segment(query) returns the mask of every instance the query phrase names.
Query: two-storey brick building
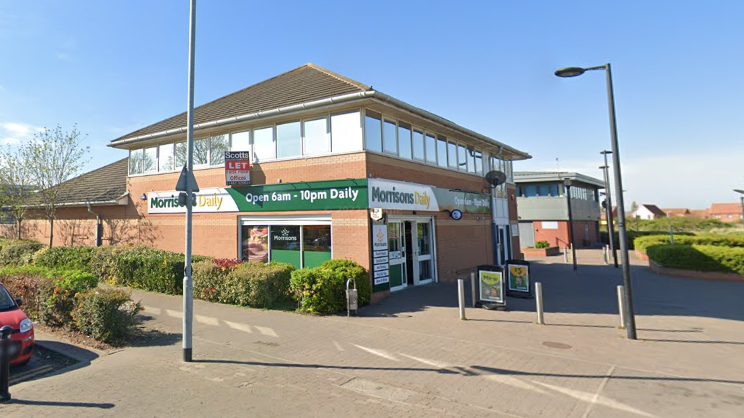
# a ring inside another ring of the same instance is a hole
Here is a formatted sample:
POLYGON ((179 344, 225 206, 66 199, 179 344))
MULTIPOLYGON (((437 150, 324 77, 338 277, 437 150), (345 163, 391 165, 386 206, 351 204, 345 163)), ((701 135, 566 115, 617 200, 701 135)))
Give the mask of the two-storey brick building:
MULTIPOLYGON (((331 258, 349 258, 369 269, 375 292, 381 293, 430 282, 454 279, 463 271, 485 263, 501 262, 519 253, 515 189, 511 175, 512 161, 530 158, 528 154, 311 63, 195 108, 194 117, 194 173, 200 190, 196 198, 193 219, 193 252, 199 254, 264 262, 277 260, 308 268, 331 258), (250 185, 226 186, 225 151, 239 151, 250 155, 250 185), (483 178, 490 169, 507 173, 507 183, 493 188, 483 178)), ((110 146, 129 151, 126 221, 134 225, 131 240, 169 250, 184 251, 184 207, 178 206, 175 186, 186 157, 186 116, 185 112, 111 141, 110 146)), ((104 227, 104 244, 109 234, 104 227)))

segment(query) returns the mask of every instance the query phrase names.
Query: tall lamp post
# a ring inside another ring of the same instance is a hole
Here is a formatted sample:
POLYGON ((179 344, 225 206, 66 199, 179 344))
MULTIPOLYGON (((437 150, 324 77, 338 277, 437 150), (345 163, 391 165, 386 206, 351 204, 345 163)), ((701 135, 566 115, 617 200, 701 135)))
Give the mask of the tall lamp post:
POLYGON ((614 241, 614 234, 611 193, 608 175, 608 171, 609 167, 607 161, 607 154, 611 154, 613 152, 605 150, 600 152, 604 157, 604 165, 599 169, 603 169, 606 198, 605 202, 606 204, 606 219, 608 223, 608 236, 610 248, 612 252, 615 268, 618 268, 617 253, 614 241))
POLYGON ((742 211, 742 223, 744 226, 744 190, 738 189, 734 189, 734 191, 740 194, 740 199, 742 211))
POLYGON ((573 270, 577 270, 577 266, 576 253, 574 243, 573 222, 571 202, 570 189, 572 183, 571 179, 567 178, 563 180, 565 189, 565 193, 567 198, 568 214, 568 218, 569 240, 572 252, 573 270))
POLYGON ((611 65, 608 63, 604 65, 586 68, 574 67, 566 67, 555 71, 555 75, 561 77, 573 77, 582 75, 585 71, 598 70, 605 70, 607 90, 613 159, 616 196, 618 211, 618 226, 620 243, 625 302, 627 315, 625 319, 628 339, 637 339, 632 295, 628 247, 624 207, 622 179, 617 136, 616 120, 611 71, 611 65))

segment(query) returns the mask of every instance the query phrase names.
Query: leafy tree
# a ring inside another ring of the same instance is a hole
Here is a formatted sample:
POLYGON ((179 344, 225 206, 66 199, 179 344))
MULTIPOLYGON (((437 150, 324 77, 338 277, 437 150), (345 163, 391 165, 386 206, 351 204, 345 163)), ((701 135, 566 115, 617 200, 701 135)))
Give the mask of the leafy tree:
POLYGON ((50 231, 49 248, 53 246, 54 226, 54 218, 60 199, 68 186, 64 182, 82 173, 83 165, 88 161, 84 159, 89 150, 89 146, 83 146, 83 141, 87 135, 82 135, 77 129, 77 125, 74 125, 72 131, 66 132, 58 125, 53 129, 47 129, 34 135, 34 139, 21 146, 19 154, 27 167, 32 178, 36 180, 39 190, 36 197, 44 208, 50 223, 50 231))
POLYGON ((6 151, 0 150, 0 206, 15 219, 17 229, 16 236, 20 240, 22 229, 22 222, 25 218, 28 206, 29 199, 33 193, 33 186, 31 174, 28 166, 18 150, 11 150, 9 147, 6 151))

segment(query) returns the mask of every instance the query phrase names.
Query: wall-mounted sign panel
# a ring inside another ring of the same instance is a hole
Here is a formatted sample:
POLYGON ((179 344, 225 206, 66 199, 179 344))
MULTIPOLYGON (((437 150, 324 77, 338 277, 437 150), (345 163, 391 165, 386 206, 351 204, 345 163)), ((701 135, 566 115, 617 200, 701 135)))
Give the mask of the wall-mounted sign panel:
POLYGON ((413 183, 379 179, 369 179, 369 207, 388 209, 408 210, 437 212, 445 210, 459 210, 465 213, 479 213, 490 214, 490 196, 486 194, 457 191, 413 183))
MULTIPOLYGON (((196 198, 193 207, 193 213, 238 212, 238 207, 232 197, 225 188, 205 188, 196 193, 196 198)), ((147 192, 147 202, 148 214, 185 213, 185 205, 178 205, 178 191, 162 191, 160 192, 147 192)))
POLYGON ((368 209, 367 184, 367 179, 349 179, 344 180, 290 183, 266 185, 256 185, 248 187, 237 187, 228 190, 241 212, 324 210, 368 209))
POLYGON ((250 151, 225 151, 225 173, 226 185, 232 186, 239 185, 251 185, 250 170, 250 151))

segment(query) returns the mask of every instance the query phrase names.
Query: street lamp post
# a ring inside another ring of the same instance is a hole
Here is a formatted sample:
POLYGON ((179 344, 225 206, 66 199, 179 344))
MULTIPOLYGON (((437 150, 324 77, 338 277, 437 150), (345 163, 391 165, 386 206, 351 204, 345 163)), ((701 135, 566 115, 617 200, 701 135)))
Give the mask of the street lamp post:
POLYGON ((614 241, 614 234, 611 193, 608 175, 608 171, 609 167, 607 161, 607 154, 611 154, 613 152, 605 150, 600 152, 604 157, 604 166, 599 168, 603 169, 606 198, 606 219, 608 223, 608 237, 611 251, 612 251, 615 269, 618 267, 617 254, 617 250, 614 241))
POLYGON ((568 214, 569 243, 570 243, 572 254, 573 270, 577 270, 577 264, 575 247, 574 243, 573 222, 571 202, 570 189, 572 183, 571 179, 567 178, 563 180, 565 189, 565 193, 567 198, 568 214))
POLYGON ((740 194, 740 198, 742 213, 742 223, 744 226, 744 190, 738 189, 734 189, 734 191, 740 194))
POLYGON ((624 297, 627 315, 625 319, 628 339, 637 339, 632 295, 630 271, 626 225, 624 207, 622 179, 618 145, 616 121, 611 71, 611 65, 608 63, 604 65, 586 68, 572 67, 563 68, 556 71, 555 75, 561 77, 573 77, 581 75, 586 71, 595 70, 605 70, 607 90, 613 161, 616 192, 616 198, 618 210, 618 225, 621 253, 623 282, 624 286, 624 297))

